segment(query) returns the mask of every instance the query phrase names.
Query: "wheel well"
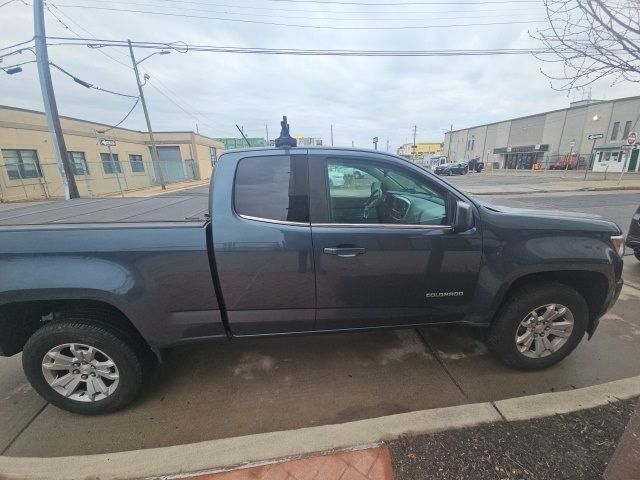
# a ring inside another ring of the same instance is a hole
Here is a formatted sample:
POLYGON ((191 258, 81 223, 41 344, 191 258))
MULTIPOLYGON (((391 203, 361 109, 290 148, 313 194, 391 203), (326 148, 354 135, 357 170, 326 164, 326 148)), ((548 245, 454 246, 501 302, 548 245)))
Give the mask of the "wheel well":
POLYGON ((537 284, 547 282, 556 282, 561 283, 570 287, 577 291, 583 297, 587 304, 589 312, 589 328, 586 330, 591 334, 591 329, 594 322, 603 310, 608 290, 608 284, 606 276, 602 273, 590 271, 556 271, 552 272, 545 272, 530 274, 519 278, 513 282, 504 296, 502 303, 516 289, 528 288, 533 284, 537 284))
POLYGON ((109 304, 100 301, 78 300, 60 300, 48 301, 17 302, 0 306, 0 353, 5 356, 10 356, 20 352, 31 335, 47 322, 54 321, 63 313, 74 312, 98 312, 109 315, 109 321, 101 322, 107 327, 117 330, 130 338, 134 338, 140 345, 150 348, 133 323, 118 309, 109 304))

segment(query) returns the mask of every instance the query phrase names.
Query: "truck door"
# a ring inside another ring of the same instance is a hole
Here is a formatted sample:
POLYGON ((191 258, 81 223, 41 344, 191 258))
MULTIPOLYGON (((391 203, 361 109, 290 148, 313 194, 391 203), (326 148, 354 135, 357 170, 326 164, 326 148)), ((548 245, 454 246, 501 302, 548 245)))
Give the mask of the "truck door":
POLYGON ((282 150, 259 152, 238 152, 223 155, 217 165, 212 191, 212 231, 214 256, 222 294, 228 314, 229 325, 234 335, 254 335, 313 330, 315 316, 315 279, 309 215, 308 170, 306 150, 296 150, 296 155, 282 150))
POLYGON ((309 151, 312 233, 316 266, 317 330, 437 323, 462 320, 473 296, 478 275, 481 255, 481 235, 478 228, 462 233, 454 233, 450 226, 452 197, 444 186, 416 167, 389 160, 375 154, 318 155, 309 151))

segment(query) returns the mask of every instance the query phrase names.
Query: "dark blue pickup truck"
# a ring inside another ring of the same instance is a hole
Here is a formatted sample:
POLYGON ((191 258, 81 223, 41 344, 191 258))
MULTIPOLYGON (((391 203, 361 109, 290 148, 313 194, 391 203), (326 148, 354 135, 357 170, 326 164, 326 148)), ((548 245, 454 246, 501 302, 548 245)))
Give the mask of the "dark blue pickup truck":
POLYGON ((20 215, 0 215, 0 353, 6 357, 22 351, 24 370, 33 387, 52 404, 72 412, 99 413, 120 409, 136 397, 160 360, 164 349, 190 342, 260 336, 451 324, 463 324, 485 329, 487 345, 507 366, 532 371, 553 365, 571 352, 586 334, 593 335, 600 317, 614 304, 621 289, 623 239, 618 225, 597 217, 569 213, 520 210, 483 205, 422 168, 402 158, 378 152, 335 148, 265 148, 229 151, 221 156, 212 179, 208 212, 199 218, 172 220, 142 214, 109 224, 110 215, 57 215, 76 202, 55 202, 41 206, 49 221, 23 222, 20 215))

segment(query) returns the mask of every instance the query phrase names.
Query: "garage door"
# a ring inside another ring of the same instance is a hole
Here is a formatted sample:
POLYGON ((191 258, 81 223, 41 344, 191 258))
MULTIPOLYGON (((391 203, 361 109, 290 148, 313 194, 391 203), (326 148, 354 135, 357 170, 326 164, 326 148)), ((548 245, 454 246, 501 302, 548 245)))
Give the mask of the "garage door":
POLYGON ((185 171, 180 152, 180 148, 176 146, 158 146, 157 148, 160 166, 161 167, 164 179, 166 183, 181 181, 186 179, 185 171))

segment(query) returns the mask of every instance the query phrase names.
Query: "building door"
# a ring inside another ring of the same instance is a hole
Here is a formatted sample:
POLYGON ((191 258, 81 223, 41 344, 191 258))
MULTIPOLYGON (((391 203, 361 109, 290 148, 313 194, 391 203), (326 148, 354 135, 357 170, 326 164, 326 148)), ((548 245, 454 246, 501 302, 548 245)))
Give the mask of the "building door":
POLYGON ((640 150, 636 149, 632 150, 631 155, 629 162, 628 169, 629 172, 634 172, 636 171, 638 162, 638 158, 640 150))
MULTIPOLYGON (((160 167, 164 178, 164 181, 168 183, 180 181, 187 179, 180 152, 180 148, 177 146, 157 146, 160 167)), ((158 176, 156 170, 154 167, 154 176, 158 176)))

